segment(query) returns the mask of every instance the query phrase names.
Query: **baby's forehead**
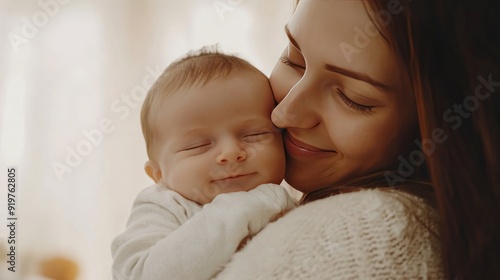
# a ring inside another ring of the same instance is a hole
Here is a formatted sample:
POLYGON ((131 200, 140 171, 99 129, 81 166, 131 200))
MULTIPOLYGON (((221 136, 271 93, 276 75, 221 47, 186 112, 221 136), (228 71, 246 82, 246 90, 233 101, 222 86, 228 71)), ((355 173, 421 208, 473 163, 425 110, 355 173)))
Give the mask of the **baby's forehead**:
MULTIPOLYGON (((210 79, 203 81, 196 81, 192 83, 187 83, 183 84, 166 94, 162 101, 162 105, 170 105, 175 103, 185 101, 187 99, 192 100, 196 100, 203 96, 209 85, 215 84, 220 85, 227 83, 235 76, 249 84, 257 85, 257 84, 268 89, 270 94, 272 95, 271 87, 268 78, 264 75, 262 73, 245 69, 246 70, 234 70, 229 74, 222 76, 213 77, 210 79)), ((222 90, 220 94, 226 94, 222 90)), ((227 98, 232 98, 229 94, 227 98)), ((261 101, 265 103, 265 100, 261 101)))
MULTIPOLYGON (((250 127, 271 125, 271 112, 275 104, 267 79, 259 79, 242 77, 243 81, 248 79, 253 83, 262 83, 262 85, 253 89, 242 89, 234 87, 232 83, 219 91, 218 83, 214 84, 208 89, 204 86, 205 85, 181 89, 166 98, 161 105, 156 106, 154 116, 154 122, 159 130, 163 130, 167 131, 173 127, 177 130, 185 126, 201 126, 206 123, 210 126, 214 126, 225 125, 229 123, 237 127, 250 127), (232 88, 227 91, 227 87, 232 88)), ((224 83, 224 78, 219 78, 219 83, 224 83)))
MULTIPOLYGON (((163 97, 156 100, 156 104, 152 104, 153 115, 164 115, 173 109, 178 112, 179 107, 193 107, 192 104, 199 104, 199 107, 206 107, 205 104, 210 104, 216 107, 222 107, 227 103, 233 103, 239 100, 243 102, 247 101, 252 103, 256 110, 261 110, 261 107, 274 107, 274 100, 271 88, 267 77, 259 72, 247 70, 235 70, 227 75, 214 77, 210 79, 202 81, 197 81, 182 84, 163 92, 163 97)), ((194 112, 188 110, 180 111, 181 115, 188 115, 194 112)))

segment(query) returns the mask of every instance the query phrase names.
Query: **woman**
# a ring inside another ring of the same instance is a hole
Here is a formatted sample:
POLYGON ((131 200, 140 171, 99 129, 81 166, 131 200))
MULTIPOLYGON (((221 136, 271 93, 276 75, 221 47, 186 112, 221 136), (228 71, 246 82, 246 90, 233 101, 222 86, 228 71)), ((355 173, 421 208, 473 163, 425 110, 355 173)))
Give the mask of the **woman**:
POLYGON ((275 125, 286 129, 287 172, 286 179, 293 187, 305 193, 303 204, 263 230, 245 247, 219 275, 217 279, 415 279, 420 278, 499 279, 500 273, 497 263, 500 258, 500 175, 500 155, 497 146, 500 142, 499 113, 500 70, 498 4, 494 2, 483 6, 467 1, 407 0, 369 1, 301 0, 285 29, 290 42, 270 78, 277 104, 272 116, 275 125))

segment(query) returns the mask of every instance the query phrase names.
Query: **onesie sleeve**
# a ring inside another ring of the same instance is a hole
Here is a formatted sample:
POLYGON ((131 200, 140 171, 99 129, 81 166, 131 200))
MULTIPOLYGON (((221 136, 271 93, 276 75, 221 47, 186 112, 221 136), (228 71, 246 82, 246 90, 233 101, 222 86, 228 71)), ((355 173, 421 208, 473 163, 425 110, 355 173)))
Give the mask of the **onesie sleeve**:
POLYGON ((293 204, 283 187, 272 184, 266 184, 248 192, 239 192, 223 194, 216 197, 213 202, 202 207, 195 203, 187 200, 175 192, 163 190, 160 185, 140 193, 135 202, 125 232, 116 237, 112 244, 113 264, 113 278, 117 280, 128 279, 146 279, 150 280, 161 279, 209 279, 222 269, 236 251, 241 240, 260 231, 270 220, 283 211, 292 208, 293 204))

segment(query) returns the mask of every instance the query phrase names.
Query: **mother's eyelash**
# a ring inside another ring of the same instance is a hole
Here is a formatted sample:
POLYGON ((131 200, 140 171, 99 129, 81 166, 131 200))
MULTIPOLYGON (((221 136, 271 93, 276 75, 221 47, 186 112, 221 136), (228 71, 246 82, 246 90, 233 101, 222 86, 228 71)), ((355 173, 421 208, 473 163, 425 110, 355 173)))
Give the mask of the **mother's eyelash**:
POLYGON ((290 61, 287 55, 285 54, 284 54, 279 58, 280 62, 284 64, 289 66, 298 68, 305 69, 305 67, 301 65, 296 64, 290 61))
POLYGON ((345 94, 341 89, 337 88, 337 92, 340 97, 345 104, 355 110, 363 112, 371 112, 372 110, 375 106, 368 106, 357 103, 348 98, 345 94))

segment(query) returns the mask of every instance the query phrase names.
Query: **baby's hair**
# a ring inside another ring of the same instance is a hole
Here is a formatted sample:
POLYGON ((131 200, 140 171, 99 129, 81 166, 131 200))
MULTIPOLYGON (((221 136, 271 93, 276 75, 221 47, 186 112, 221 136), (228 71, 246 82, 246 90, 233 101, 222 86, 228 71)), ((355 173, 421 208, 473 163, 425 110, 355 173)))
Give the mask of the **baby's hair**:
POLYGON ((198 50, 192 50, 182 57, 171 63, 164 71, 151 87, 144 101, 141 112, 141 124, 149 159, 152 160, 156 159, 154 148, 155 141, 159 135, 157 126, 154 121, 154 117, 165 101, 168 97, 177 92, 197 87, 201 87, 213 79, 225 77, 236 71, 248 71, 260 75, 267 80, 265 75, 255 67, 245 60, 234 55, 222 53, 215 44, 215 46, 205 46, 198 50))

